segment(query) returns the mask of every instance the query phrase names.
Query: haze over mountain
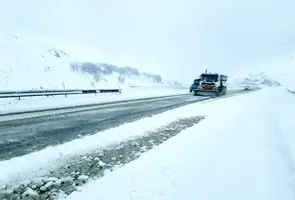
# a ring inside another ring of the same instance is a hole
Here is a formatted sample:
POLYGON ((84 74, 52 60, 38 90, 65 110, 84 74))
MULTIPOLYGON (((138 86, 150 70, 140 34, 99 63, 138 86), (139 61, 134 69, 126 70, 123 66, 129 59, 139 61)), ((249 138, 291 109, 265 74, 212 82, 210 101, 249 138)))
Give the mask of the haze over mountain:
POLYGON ((145 1, 125 0, 112 2, 92 0, 85 1, 59 0, 44 1, 28 0, 24 1, 12 0, 1 2, 0 8, 1 16, 0 24, 1 30, 10 31, 15 34, 26 35, 36 39, 38 38, 54 47, 62 49, 72 55, 77 54, 84 58, 97 62, 111 63, 120 66, 132 66, 144 71, 155 74, 161 74, 164 79, 179 80, 183 82, 190 82, 197 75, 206 69, 222 73, 233 75, 242 68, 249 73, 256 68, 252 67, 260 62, 264 62, 295 51, 295 2, 291 0, 273 1, 263 0, 259 1, 227 0, 222 1, 216 0, 201 1, 189 0, 180 1, 156 0, 145 1), (59 47, 64 46, 68 48, 59 47))
POLYGON ((139 70, 133 67, 120 67, 110 64, 82 61, 62 50, 54 47, 40 44, 18 36, 9 35, 3 36, 0 39, 0 90, 17 90, 40 89, 62 89, 111 88, 120 88, 128 86, 175 86, 179 87, 180 84, 176 81, 167 81, 162 79, 161 75, 155 75, 139 71, 139 70))

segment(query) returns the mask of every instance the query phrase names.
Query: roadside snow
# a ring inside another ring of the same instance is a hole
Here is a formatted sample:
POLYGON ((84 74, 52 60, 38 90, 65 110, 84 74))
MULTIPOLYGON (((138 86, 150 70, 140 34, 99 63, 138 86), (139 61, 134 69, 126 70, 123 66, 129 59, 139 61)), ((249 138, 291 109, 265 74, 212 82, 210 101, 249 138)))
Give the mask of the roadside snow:
POLYGON ((67 143, 53 147, 48 147, 40 151, 29 154, 19 157, 15 157, 9 160, 3 161, 0 162, 0 186, 12 182, 17 182, 29 179, 38 176, 65 165, 72 158, 78 155, 82 155, 86 153, 118 143, 147 134, 146 131, 151 131, 166 125, 181 118, 185 118, 196 115, 196 113, 190 111, 190 106, 186 106, 166 112, 148 118, 144 118, 132 123, 125 124, 119 127, 100 132, 96 134, 71 141, 67 143))
MULTIPOLYGON (((144 154, 138 159, 114 171, 95 181, 90 182, 83 187, 81 191, 72 193, 67 199, 72 200, 85 199, 92 200, 104 200, 113 199, 128 200, 132 199, 149 200, 172 200, 187 199, 214 200, 218 199, 231 200, 255 200, 294 199, 294 172, 295 140, 293 127, 295 108, 295 96, 281 89, 264 89, 266 90, 211 102, 195 104, 166 113, 160 116, 180 115, 179 117, 186 115, 210 115, 206 119, 193 127, 184 131, 161 145, 144 154)), ((157 122, 158 116, 154 118, 153 124, 157 122)))
MULTIPOLYGON (((65 165, 68 161, 77 156, 99 149, 104 148, 110 145, 126 141, 147 134, 147 131, 152 131, 162 127, 174 121, 176 121, 182 118, 186 118, 198 115, 204 116, 216 112, 217 106, 214 106, 214 101, 207 104, 193 104, 182 107, 147 118, 144 118, 132 123, 128 123, 116 128, 111 129, 89 136, 74 140, 64 144, 53 147, 48 147, 40 151, 29 154, 19 157, 15 157, 9 160, 3 161, 0 162, 0 186, 10 183, 16 183, 45 174, 49 171, 51 171, 65 165)), ((224 110, 225 108, 221 107, 219 108, 224 110)), ((225 100, 219 100, 222 102, 225 100)))
POLYGON ((55 108, 60 108, 65 107, 82 105, 93 104, 116 101, 135 99, 142 98, 163 96, 170 95, 187 94, 189 93, 188 89, 181 89, 169 87, 143 87, 133 88, 127 87, 123 89, 122 93, 109 94, 85 95, 70 95, 66 97, 65 96, 45 97, 41 97, 23 98, 19 101, 17 98, 5 99, 0 99, 0 114, 8 113, 13 112, 19 112, 35 110, 55 108))

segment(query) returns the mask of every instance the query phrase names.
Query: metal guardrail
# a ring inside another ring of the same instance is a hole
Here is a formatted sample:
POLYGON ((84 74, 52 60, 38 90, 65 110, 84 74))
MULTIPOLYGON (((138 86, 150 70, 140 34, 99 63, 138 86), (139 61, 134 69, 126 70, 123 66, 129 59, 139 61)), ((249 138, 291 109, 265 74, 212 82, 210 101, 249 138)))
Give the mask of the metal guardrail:
POLYGON ((46 96, 58 96, 63 95, 68 96, 66 95, 88 94, 107 93, 121 93, 122 91, 122 89, 93 89, 87 90, 73 89, 71 90, 33 90, 13 91, 0 91, 0 98, 16 98, 21 99, 21 97, 27 97, 46 96))

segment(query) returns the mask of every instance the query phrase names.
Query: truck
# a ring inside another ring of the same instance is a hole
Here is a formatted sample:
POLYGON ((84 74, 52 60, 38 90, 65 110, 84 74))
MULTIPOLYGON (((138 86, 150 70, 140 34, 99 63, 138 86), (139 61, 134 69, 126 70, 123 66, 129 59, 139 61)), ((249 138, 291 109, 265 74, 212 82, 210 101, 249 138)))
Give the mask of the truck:
POLYGON ((190 89, 190 93, 191 92, 199 87, 200 81, 202 79, 195 79, 193 82, 192 86, 191 84, 189 91, 190 89))
POLYGON ((203 72, 197 79, 195 79, 193 83, 190 87, 190 92, 194 92, 192 93, 196 96, 213 96, 217 97, 218 96, 225 95, 227 91, 227 85, 226 87, 227 77, 228 79, 227 75, 220 74, 216 73, 207 73, 207 69, 204 74, 203 72))

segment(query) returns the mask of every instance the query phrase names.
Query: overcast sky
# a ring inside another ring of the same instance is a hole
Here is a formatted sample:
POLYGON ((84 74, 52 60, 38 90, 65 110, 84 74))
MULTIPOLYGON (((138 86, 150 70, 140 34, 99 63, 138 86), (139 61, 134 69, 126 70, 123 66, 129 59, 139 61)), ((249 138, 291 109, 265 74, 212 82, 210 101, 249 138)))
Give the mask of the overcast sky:
POLYGON ((192 79, 205 69, 221 72, 230 73, 242 65, 250 65, 259 61, 271 59, 276 56, 295 50, 295 0, 206 0, 118 0, 114 1, 100 0, 12 0, 0 2, 0 22, 1 30, 9 30, 18 34, 23 33, 50 38, 58 38, 71 49, 81 53, 85 57, 104 61, 108 61, 121 65, 129 65, 153 73, 161 73, 164 77, 182 80, 186 79, 192 79), (81 43, 89 44, 93 48, 77 47, 81 43), (65 41, 76 41, 75 47, 71 45, 65 41))

